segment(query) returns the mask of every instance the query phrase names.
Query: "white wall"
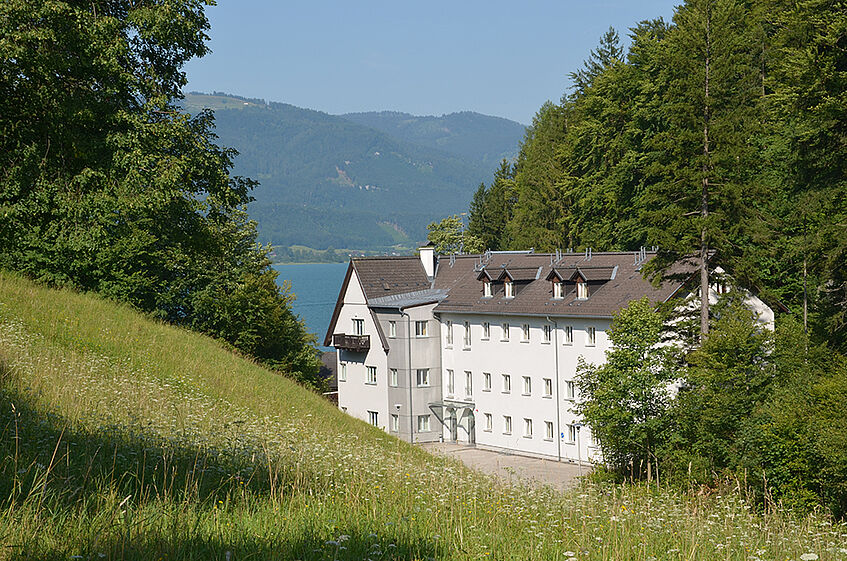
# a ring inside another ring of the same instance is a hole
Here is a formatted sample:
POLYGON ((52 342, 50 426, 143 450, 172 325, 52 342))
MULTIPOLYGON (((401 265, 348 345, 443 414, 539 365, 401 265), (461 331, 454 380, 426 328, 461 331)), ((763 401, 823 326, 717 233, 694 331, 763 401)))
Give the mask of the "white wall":
MULTIPOLYGON (((557 320, 558 329, 552 329, 550 343, 544 343, 543 325, 552 325, 545 318, 472 315, 444 313, 442 317, 442 388, 447 399, 447 369, 453 369, 455 379, 455 391, 452 397, 458 401, 473 401, 477 444, 554 457, 584 460, 599 453, 597 449, 589 446, 589 430, 584 427, 580 434, 581 449, 578 454, 576 443, 569 442, 567 424, 579 419, 571 410, 573 401, 566 399, 566 381, 573 381, 579 357, 583 356, 588 362, 599 363, 605 360, 604 352, 608 345, 607 332, 609 320, 557 320), (473 396, 465 396, 465 371, 472 371, 473 396), (471 323, 471 346, 464 346, 464 320, 471 323), (564 344, 565 325, 573 327, 573 344, 564 344), (512 434, 503 434, 504 415, 512 417, 512 434), (595 327, 595 346, 587 346, 587 327, 595 327), (453 345, 447 345, 447 321, 453 321, 453 345), (503 392, 503 374, 511 375, 511 392, 503 392), (491 373, 492 385, 490 392, 483 390, 485 372, 491 373), (530 337, 528 342, 522 340, 522 326, 525 322, 530 325, 530 337), (510 324, 509 340, 504 342, 501 325, 506 321, 510 324), (553 439, 547 439, 545 421, 554 422, 553 439), (544 377, 552 380, 552 396, 545 396, 544 377), (525 436, 525 419, 532 419, 533 433, 531 437, 525 436), (524 375, 530 378, 532 388, 528 396, 524 394, 524 375), (493 430, 486 431, 485 412, 493 416, 493 430), (488 340, 483 339, 483 322, 490 323, 490 336, 488 340), (556 359, 558 349, 558 389, 556 382, 556 359), (559 417, 557 421, 557 400, 559 405, 559 417)), ((466 440, 466 434, 459 430, 459 440, 466 440)), ((445 426, 444 438, 450 440, 450 434, 445 426)))
POLYGON ((334 333, 353 334, 353 319, 364 319, 364 334, 370 335, 370 350, 366 353, 357 353, 341 350, 337 354, 337 370, 339 374, 338 391, 338 405, 349 414, 367 422, 369 418, 368 411, 377 411, 379 426, 387 430, 389 421, 387 378, 387 356, 382 347, 375 323, 369 309, 360 283, 354 269, 344 297, 344 303, 339 313, 334 333), (367 384, 367 366, 375 366, 377 370, 377 384, 367 384), (345 362, 347 366, 346 382, 340 379, 340 373, 345 362))

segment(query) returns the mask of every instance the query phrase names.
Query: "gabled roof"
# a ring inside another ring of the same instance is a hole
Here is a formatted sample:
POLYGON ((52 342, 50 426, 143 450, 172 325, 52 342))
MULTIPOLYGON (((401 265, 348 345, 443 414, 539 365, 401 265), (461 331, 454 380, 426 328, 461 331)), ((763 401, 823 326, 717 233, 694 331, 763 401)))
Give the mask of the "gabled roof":
POLYGON ((541 267, 504 267, 498 277, 497 281, 502 281, 508 278, 510 280, 516 282, 525 282, 537 280, 541 272, 541 267))
MULTIPOLYGON (((388 304, 386 298, 399 296, 432 289, 420 258, 414 256, 409 257, 385 257, 355 258, 350 261, 324 341, 324 346, 330 346, 332 338, 349 284, 354 271, 360 284, 380 338, 383 349, 387 352, 389 348, 388 341, 374 312, 374 307, 396 307, 388 304)), ((438 302, 430 294, 428 303, 438 302)))
POLYGON ((413 256, 408 257, 378 257, 354 259, 350 261, 355 269, 368 301, 374 298, 422 290, 431 288, 431 283, 428 278, 420 258, 413 256))

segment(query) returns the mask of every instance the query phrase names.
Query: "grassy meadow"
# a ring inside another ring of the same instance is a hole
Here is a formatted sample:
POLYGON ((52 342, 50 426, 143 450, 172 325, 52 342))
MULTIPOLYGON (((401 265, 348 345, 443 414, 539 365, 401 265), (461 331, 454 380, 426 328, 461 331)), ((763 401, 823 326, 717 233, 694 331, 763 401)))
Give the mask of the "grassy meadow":
POLYGON ((847 525, 821 515, 800 519, 785 513, 756 514, 729 485, 725 492, 680 493, 647 487, 587 484, 563 494, 544 487, 509 486, 472 472, 447 459, 435 457, 345 415, 318 396, 230 352, 211 339, 149 320, 129 308, 90 296, 46 289, 16 276, 0 273, 0 559, 128 559, 161 560, 361 559, 682 560, 847 560, 847 525))

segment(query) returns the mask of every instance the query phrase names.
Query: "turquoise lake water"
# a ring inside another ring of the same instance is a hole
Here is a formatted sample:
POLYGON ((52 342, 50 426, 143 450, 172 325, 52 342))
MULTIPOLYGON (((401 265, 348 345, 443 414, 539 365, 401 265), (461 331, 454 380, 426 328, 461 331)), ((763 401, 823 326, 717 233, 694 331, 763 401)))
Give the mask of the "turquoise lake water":
POLYGON ((284 280, 290 280, 292 287, 292 292, 297 296, 292 309, 304 320, 309 331, 316 334, 320 348, 330 350, 322 345, 347 268, 348 263, 331 263, 329 264, 306 264, 274 265, 274 269, 279 272, 278 282, 281 284, 284 280))

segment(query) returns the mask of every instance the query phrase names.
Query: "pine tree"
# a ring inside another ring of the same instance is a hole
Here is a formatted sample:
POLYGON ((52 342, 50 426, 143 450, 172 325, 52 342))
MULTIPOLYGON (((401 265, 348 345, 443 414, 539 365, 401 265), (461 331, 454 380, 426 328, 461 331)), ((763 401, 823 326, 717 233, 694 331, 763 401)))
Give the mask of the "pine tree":
POLYGON ((573 84, 574 96, 580 96, 590 86, 594 79, 598 75, 607 67, 617 61, 623 60, 624 51, 620 44, 619 34, 612 26, 601 36, 599 47, 590 51, 589 58, 583 62, 582 68, 568 75, 573 84))
POLYGON ((645 192, 645 219, 650 225, 649 240, 663 249, 659 259, 653 261, 653 271, 662 270, 685 256, 696 255, 699 270, 701 338, 705 338, 709 329, 709 306, 708 295, 710 259, 715 250, 719 251, 717 259, 731 269, 732 257, 739 252, 732 242, 741 236, 757 197, 757 188, 750 175, 756 157, 750 141, 757 124, 757 109, 761 94, 755 42, 748 10, 738 0, 691 0, 678 10, 663 49, 664 116, 668 124, 667 130, 657 135, 653 147, 653 163, 660 179, 645 192))

